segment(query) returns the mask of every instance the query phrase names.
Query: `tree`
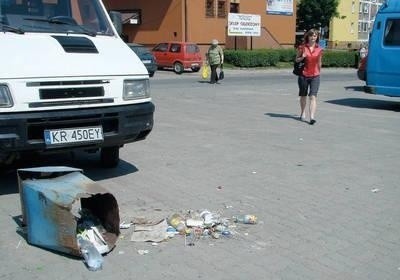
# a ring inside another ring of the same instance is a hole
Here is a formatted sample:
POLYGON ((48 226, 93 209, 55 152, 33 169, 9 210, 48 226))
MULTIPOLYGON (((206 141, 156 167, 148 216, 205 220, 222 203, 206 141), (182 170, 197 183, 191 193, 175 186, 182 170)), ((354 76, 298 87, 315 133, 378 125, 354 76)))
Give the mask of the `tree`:
POLYGON ((297 20, 298 30, 308 30, 312 28, 324 28, 328 27, 330 22, 333 17, 339 16, 337 9, 340 0, 299 0, 297 8, 297 20))

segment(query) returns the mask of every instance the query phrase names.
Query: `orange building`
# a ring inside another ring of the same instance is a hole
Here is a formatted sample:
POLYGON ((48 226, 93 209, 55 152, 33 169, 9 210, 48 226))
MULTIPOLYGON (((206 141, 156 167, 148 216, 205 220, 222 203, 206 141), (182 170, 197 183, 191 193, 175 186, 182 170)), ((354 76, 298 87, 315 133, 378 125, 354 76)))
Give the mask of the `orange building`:
POLYGON ((296 18, 296 0, 129 0, 103 0, 107 9, 121 11, 123 19, 123 31, 126 41, 140 43, 150 47, 162 41, 185 41, 197 43, 203 51, 208 47, 212 39, 217 39, 224 48, 248 49, 293 47, 295 40, 296 18), (228 36, 228 13, 260 15, 260 36, 247 37, 243 36, 228 36))

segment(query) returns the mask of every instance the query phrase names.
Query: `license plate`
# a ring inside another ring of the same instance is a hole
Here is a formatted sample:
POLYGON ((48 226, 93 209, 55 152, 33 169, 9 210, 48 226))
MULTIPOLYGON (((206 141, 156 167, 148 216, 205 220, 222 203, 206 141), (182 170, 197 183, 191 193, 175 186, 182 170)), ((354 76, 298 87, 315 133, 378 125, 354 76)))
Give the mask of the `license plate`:
POLYGON ((44 137, 46 145, 51 145, 70 144, 86 142, 99 142, 103 141, 103 132, 101 126, 92 127, 63 129, 45 130, 44 133, 44 137))
POLYGON ((150 64, 151 62, 151 60, 143 60, 141 61, 145 64, 150 64))

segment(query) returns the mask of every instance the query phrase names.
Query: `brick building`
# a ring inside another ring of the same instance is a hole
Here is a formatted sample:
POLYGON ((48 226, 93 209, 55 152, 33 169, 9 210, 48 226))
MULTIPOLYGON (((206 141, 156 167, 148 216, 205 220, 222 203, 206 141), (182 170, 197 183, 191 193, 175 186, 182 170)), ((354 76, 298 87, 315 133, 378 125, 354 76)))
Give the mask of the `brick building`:
POLYGON ((213 38, 218 39, 221 45, 228 48, 247 49, 293 47, 295 42, 296 16, 296 0, 290 0, 130 0, 102 0, 108 10, 116 10, 123 13, 123 31, 127 41, 140 43, 150 47, 160 42, 170 40, 195 42, 203 49, 207 48, 213 38), (239 36, 235 37, 227 35, 228 13, 260 15, 261 21, 261 29, 260 36, 248 37, 239 36))

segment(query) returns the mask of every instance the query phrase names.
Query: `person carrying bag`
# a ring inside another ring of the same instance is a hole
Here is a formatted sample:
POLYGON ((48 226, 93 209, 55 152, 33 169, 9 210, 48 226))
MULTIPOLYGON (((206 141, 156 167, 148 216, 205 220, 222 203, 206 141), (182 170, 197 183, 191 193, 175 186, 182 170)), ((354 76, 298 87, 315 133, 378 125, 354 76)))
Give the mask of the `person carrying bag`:
MULTIPOLYGON (((218 67, 222 67, 224 61, 224 57, 222 48, 218 45, 218 40, 214 39, 213 39, 207 53, 207 59, 211 69, 210 83, 213 84, 217 83, 219 79, 219 74, 218 76, 217 69, 218 67)), ((224 74, 222 74, 223 78, 224 74)))

